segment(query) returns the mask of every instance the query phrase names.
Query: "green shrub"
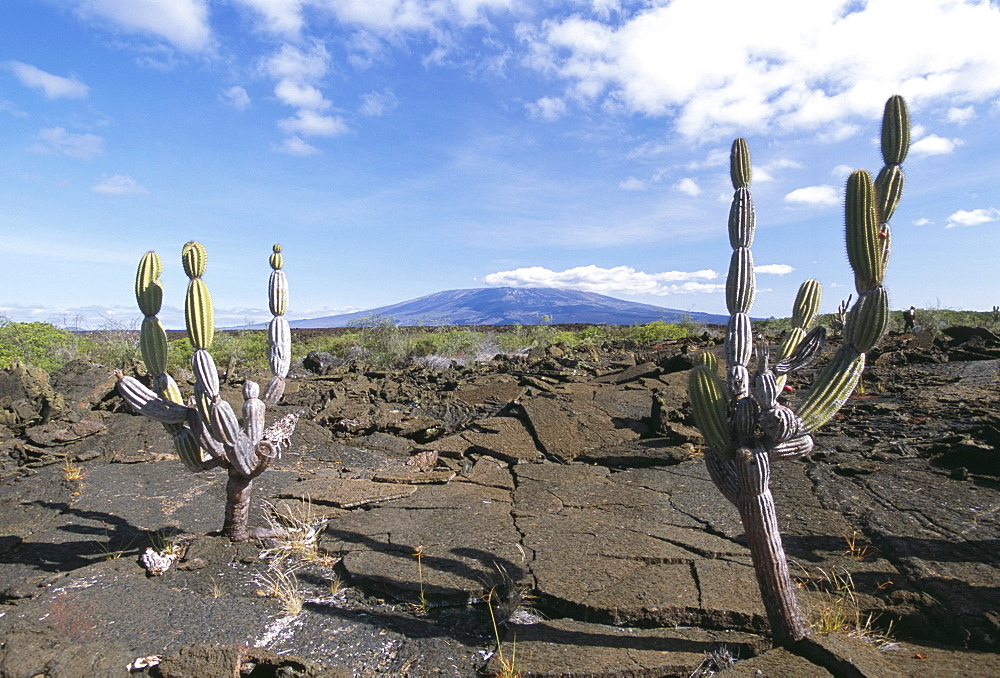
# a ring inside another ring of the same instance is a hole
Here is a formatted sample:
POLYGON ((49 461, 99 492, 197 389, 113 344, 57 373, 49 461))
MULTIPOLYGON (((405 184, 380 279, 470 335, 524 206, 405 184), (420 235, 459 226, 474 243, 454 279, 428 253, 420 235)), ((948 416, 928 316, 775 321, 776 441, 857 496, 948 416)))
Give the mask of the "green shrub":
POLYGON ((421 332, 410 338, 408 354, 416 356, 438 355, 453 358, 474 356, 478 354, 486 339, 482 334, 463 327, 446 328, 442 327, 430 332, 421 332))
POLYGON ((250 371, 268 369, 268 342, 267 331, 241 330, 234 332, 223 332, 215 334, 212 350, 213 356, 220 368, 225 369, 231 360, 235 360, 237 365, 250 371))
POLYGON ((81 351, 92 361, 105 367, 130 371, 133 366, 141 362, 141 353, 139 347, 139 333, 134 326, 129 328, 110 319, 102 328, 86 336, 81 343, 81 351))
POLYGON ((661 320, 657 320, 646 324, 633 326, 628 334, 631 339, 641 343, 650 343, 682 339, 692 335, 697 331, 697 325, 689 321, 685 321, 679 324, 669 324, 661 320))
POLYGON ((50 371, 58 369, 75 356, 79 347, 78 338, 71 332, 57 328, 49 323, 31 322, 12 322, 5 318, 0 317, 0 368, 7 368, 16 360, 50 371))

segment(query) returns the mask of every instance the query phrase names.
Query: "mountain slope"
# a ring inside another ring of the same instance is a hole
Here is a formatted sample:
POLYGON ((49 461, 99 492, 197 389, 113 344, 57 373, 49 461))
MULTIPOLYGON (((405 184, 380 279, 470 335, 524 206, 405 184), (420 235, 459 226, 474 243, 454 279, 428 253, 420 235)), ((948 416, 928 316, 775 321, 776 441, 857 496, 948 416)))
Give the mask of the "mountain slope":
POLYGON ((293 328, 319 328, 347 326, 366 316, 377 315, 390 317, 403 326, 540 324, 543 317, 553 324, 603 324, 630 325, 655 321, 678 322, 688 318, 698 323, 726 324, 728 316, 691 312, 626 301, 594 293, 546 288, 516 288, 504 287, 449 290, 379 308, 353 313, 289 322, 293 328))

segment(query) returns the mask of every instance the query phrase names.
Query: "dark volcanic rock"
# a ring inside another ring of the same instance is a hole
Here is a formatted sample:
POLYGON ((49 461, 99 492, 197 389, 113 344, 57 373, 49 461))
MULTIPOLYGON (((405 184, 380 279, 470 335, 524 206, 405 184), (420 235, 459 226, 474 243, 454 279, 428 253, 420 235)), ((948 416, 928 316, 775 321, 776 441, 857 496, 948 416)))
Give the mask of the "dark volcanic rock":
MULTIPOLYGON (((300 407, 307 411, 288 450, 255 483, 250 522, 310 523, 319 543, 271 541, 234 545, 217 534, 223 520, 225 473, 186 473, 159 424, 125 413, 101 369, 79 364, 45 379, 24 369, 0 372, 0 403, 16 425, 0 434, 7 461, 0 474, 0 675, 121 675, 134 659, 160 654, 159 663, 139 675, 320 675, 465 677, 500 667, 494 635, 524 676, 596 676, 785 675, 1000 675, 1000 472, 1000 398, 994 339, 979 332, 893 335, 873 359, 859 392, 822 431, 810 459, 773 464, 772 492, 803 611, 812 623, 839 614, 870 636, 892 628, 898 640, 878 651, 841 633, 789 650, 772 650, 739 516, 708 479, 686 396, 689 356, 716 344, 541 350, 536 361, 514 357, 476 366, 387 370, 352 366, 290 380, 285 402, 269 418, 300 407), (147 577, 138 556, 156 543, 180 556, 163 576, 147 577), (278 573, 297 584, 303 607, 293 614, 278 597, 278 573), (66 459, 82 467, 73 480, 66 459)), ((818 365, 793 376, 793 406, 818 365)), ((223 394, 239 406, 236 384, 223 394)))

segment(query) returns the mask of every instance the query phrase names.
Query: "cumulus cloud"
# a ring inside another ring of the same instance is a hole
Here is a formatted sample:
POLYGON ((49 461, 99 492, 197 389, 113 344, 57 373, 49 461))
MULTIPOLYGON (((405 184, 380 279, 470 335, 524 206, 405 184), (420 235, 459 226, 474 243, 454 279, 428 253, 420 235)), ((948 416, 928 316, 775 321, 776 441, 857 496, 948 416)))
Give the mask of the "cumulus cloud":
POLYGON ((281 102, 293 107, 312 110, 324 110, 330 107, 330 103, 316 87, 310 84, 289 79, 283 79, 276 84, 274 91, 275 95, 281 102))
POLYGON ((1000 220, 1000 210, 990 207, 971 210, 959 210, 950 215, 947 219, 946 228, 950 228, 968 226, 976 226, 1000 220))
POLYGON ((232 86, 221 93, 219 97, 221 101, 241 112, 247 109, 251 105, 251 100, 246 90, 240 86, 232 86))
POLYGON ((566 103, 562 98, 547 97, 543 97, 535 101, 525 105, 530 115, 535 118, 551 122, 559 119, 566 113, 567 109, 566 103))
POLYGON ((785 264, 767 264, 765 265, 758 265, 754 267, 754 271, 758 274, 784 276, 796 270, 792 266, 785 264))
POLYGON ((838 205, 840 202, 840 192, 837 188, 827 185, 821 185, 802 188, 794 190, 784 196, 785 201, 790 203, 823 206, 838 205))
POLYGON ((283 140, 283 142, 275 148, 278 152, 295 156, 309 156, 321 153, 319 149, 297 136, 292 136, 283 140))
POLYGON ((300 109, 294 117, 278 120, 278 126, 285 132, 289 134, 299 134, 307 136, 333 137, 348 132, 347 125, 339 117, 321 114, 307 109, 300 109))
POLYGON ((918 218, 911 223, 916 226, 923 226, 928 225, 932 222, 927 218, 918 218))
POLYGON ((324 44, 315 40, 302 47, 286 43, 261 63, 263 72, 277 80, 274 90, 276 98, 284 104, 297 109, 294 116, 282 119, 277 122, 278 127, 289 136, 276 150, 295 155, 312 155, 320 151, 303 141, 300 136, 335 137, 348 131, 348 126, 341 117, 326 113, 333 105, 325 96, 318 86, 329 69, 330 55, 324 44))
POLYGON ((974 106, 969 106, 963 107, 953 107, 949 108, 946 118, 949 122, 960 124, 964 124, 976 118, 977 116, 974 106))
POLYGON ((387 114, 398 106, 398 100, 391 89, 387 88, 380 92, 372 91, 361 96, 361 105, 359 109, 362 114, 368 116, 381 116, 387 114))
POLYGON ((47 99, 70 98, 82 98, 87 96, 90 88, 76 77, 64 77, 55 75, 42 70, 32 65, 16 61, 7 62, 7 67, 24 86, 40 91, 47 99))
POLYGON ((606 294, 654 295, 661 296, 683 293, 717 292, 725 288, 724 284, 703 282, 715 280, 720 276, 716 271, 706 269, 692 272, 672 271, 657 273, 646 273, 627 266, 604 268, 591 265, 555 271, 542 267, 528 267, 488 274, 482 279, 487 286, 522 287, 541 287, 576 290, 606 294))
POLYGON ((297 37, 304 25, 302 14, 303 0, 238 0, 238 3, 243 5, 252 10, 257 16, 259 20, 259 26, 265 31, 291 38, 297 37))
POLYGON ((917 156, 945 155, 953 152, 956 146, 961 144, 961 140, 944 138, 934 134, 930 134, 913 143, 910 148, 910 153, 917 156))
POLYGON ((807 3, 770 0, 749 3, 738 0, 676 0, 605 18, 578 14, 546 20, 538 31, 524 31, 529 66, 564 83, 567 96, 585 101, 614 102, 629 112, 653 116, 674 116, 677 130, 686 137, 702 140, 722 137, 737 131, 818 130, 837 139, 857 133, 857 119, 877 119, 886 96, 898 92, 908 97, 912 105, 960 98, 971 102, 992 100, 1000 90, 1000 51, 994 49, 996 34, 1000 33, 1000 8, 991 2, 954 2, 950 0, 919 0, 919 10, 900 13, 898 0, 875 0, 851 4, 855 11, 845 12, 843 0, 817 0, 807 3), (890 44, 879 37, 889 24, 908 34, 935 37, 890 44), (859 40, 871 49, 858 50, 859 40))
POLYGON ((151 35, 165 40, 177 49, 188 52, 199 52, 209 48, 212 42, 207 0, 76 0, 77 14, 84 19, 98 19, 126 32, 151 35))
POLYGON ((104 137, 88 133, 76 133, 68 132, 64 127, 42 128, 38 133, 39 143, 32 145, 28 150, 38 153, 62 155, 87 160, 92 159, 102 154, 104 150, 104 137))
POLYGON ((314 81, 325 76, 328 70, 330 56, 324 44, 318 41, 312 41, 304 50, 287 42, 263 62, 262 66, 265 73, 278 80, 288 79, 299 82, 305 82, 314 81))
POLYGON ((674 189, 685 194, 693 197, 698 195, 702 192, 701 189, 693 179, 686 177, 680 180, 674 185, 674 189))
POLYGON ((144 187, 135 179, 126 175, 117 174, 112 176, 103 178, 99 183, 92 187, 92 191, 102 194, 109 195, 126 195, 147 194, 148 190, 144 187))
POLYGON ((489 14, 506 11, 514 6, 514 0, 447 0, 441 1, 381 0, 377 2, 370 0, 339 0, 323 6, 344 24, 353 24, 388 34, 413 31, 431 31, 446 24, 463 25, 486 22, 489 14))

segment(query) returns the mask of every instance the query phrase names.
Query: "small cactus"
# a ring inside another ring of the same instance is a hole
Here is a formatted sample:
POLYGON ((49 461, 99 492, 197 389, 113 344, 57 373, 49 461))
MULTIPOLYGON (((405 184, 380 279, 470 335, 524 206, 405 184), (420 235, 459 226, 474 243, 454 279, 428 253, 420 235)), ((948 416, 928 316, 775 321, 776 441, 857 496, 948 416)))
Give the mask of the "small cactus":
POLYGON ((185 302, 185 316, 189 338, 195 349, 191 365, 196 378, 194 397, 185 403, 175 381, 166 372, 167 338, 157 317, 162 301, 162 288, 159 279, 163 264, 155 252, 147 252, 140 261, 136 279, 136 299, 144 317, 140 333, 140 348, 145 365, 152 379, 153 389, 148 388, 135 378, 116 372, 119 392, 135 411, 162 423, 172 437, 178 456, 188 470, 196 473, 220 466, 228 471, 226 516, 223 531, 234 541, 273 535, 274 529, 249 529, 247 522, 252 481, 280 456, 280 448, 288 443, 299 416, 291 413, 268 428, 263 427, 266 407, 275 405, 282 395, 290 361, 291 341, 288 323, 283 316, 287 308, 288 291, 280 245, 274 245, 270 261, 269 305, 273 317, 269 330, 269 355, 273 375, 261 399, 259 386, 250 380, 245 383, 242 425, 231 406, 221 397, 218 370, 210 352, 214 331, 214 313, 210 292, 202 278, 208 265, 204 246, 191 240, 182 248, 182 264, 189 281, 185 302))
POLYGON ((826 329, 820 326, 808 332, 820 305, 821 287, 812 279, 802 284, 793 306, 792 327, 779 348, 775 365, 771 367, 769 349, 761 337, 755 341, 749 316, 756 290, 751 249, 756 218, 750 193, 751 168, 748 144, 741 138, 732 144, 730 172, 735 191, 729 217, 729 239, 733 250, 726 287, 726 299, 730 317, 725 336, 725 382, 711 360, 700 359, 690 373, 690 396, 694 418, 710 447, 706 451, 706 464, 714 484, 738 509, 748 538, 758 582, 774 638, 780 644, 788 646, 806 635, 785 557, 769 485, 770 461, 801 457, 813 449, 812 433, 835 414, 858 385, 865 363, 865 355, 883 337, 889 321, 888 298, 883 282, 890 253, 889 221, 900 199, 904 176, 900 167, 909 147, 909 123, 905 101, 896 95, 886 102, 882 130, 882 152, 885 165, 874 182, 866 171, 855 171, 848 180, 845 210, 847 256, 853 270, 858 299, 848 312, 846 302, 840 306, 844 343, 818 375, 796 413, 778 400, 788 374, 808 364, 824 346, 826 329), (751 358, 756 360, 755 371, 750 373, 751 358))

